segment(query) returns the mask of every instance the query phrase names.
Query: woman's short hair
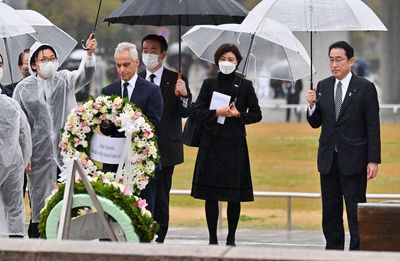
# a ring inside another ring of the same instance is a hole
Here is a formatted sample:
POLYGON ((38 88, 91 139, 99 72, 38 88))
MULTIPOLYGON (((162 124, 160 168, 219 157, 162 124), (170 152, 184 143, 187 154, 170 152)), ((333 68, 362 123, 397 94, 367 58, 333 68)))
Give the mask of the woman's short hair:
POLYGON ((114 58, 116 58, 117 53, 120 53, 125 51, 129 51, 130 55, 132 59, 133 60, 138 59, 138 52, 135 44, 127 42, 120 42, 115 49, 114 58))
POLYGON ((214 55, 214 60, 216 65, 218 66, 218 63, 220 59, 224 54, 228 52, 232 52, 235 55, 238 62, 237 65, 238 66, 242 60, 243 59, 237 46, 233 44, 225 43, 226 44, 222 44, 216 51, 214 55))

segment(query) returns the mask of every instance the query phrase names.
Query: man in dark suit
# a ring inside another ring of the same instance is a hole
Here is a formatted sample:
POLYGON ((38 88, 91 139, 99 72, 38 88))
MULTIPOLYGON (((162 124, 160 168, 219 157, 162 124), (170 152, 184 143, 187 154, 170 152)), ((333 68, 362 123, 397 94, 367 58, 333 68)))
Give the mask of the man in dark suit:
MULTIPOLYGON (((115 95, 128 99, 142 110, 143 114, 147 116, 149 120, 154 126, 156 130, 156 134, 160 123, 163 107, 163 100, 161 94, 160 88, 156 85, 143 79, 137 75, 137 68, 140 63, 137 50, 135 44, 124 42, 119 44, 116 48, 114 56, 117 71, 121 79, 103 88, 101 93, 108 96, 115 95)), ((148 205, 147 209, 153 213, 154 205, 155 183, 151 178, 145 189, 141 191, 141 197, 147 200, 148 205)), ((115 127, 102 124, 101 131, 107 135, 111 135, 115 137, 122 136, 123 134, 117 132, 115 127)), ((116 172, 119 165, 103 164, 103 172, 111 171, 116 172)))
MULTIPOLYGON (((287 103, 288 104, 293 104, 295 105, 300 103, 300 94, 303 88, 303 84, 301 79, 296 80, 298 81, 293 82, 289 81, 285 81, 284 84, 286 88, 287 92, 287 97, 286 95, 287 103)), ((301 111, 296 108, 294 109, 293 109, 298 122, 302 121, 301 120, 301 111)), ((287 107, 286 112, 286 122, 290 122, 291 111, 292 109, 287 107)))
POLYGON ((333 76, 326 78, 318 83, 316 91, 310 89, 305 96, 310 105, 307 112, 307 119, 312 128, 322 127, 319 143, 318 158, 318 168, 320 175, 323 216, 322 224, 326 243, 326 249, 344 249, 343 202, 344 197, 351 239, 350 244, 350 250, 359 250, 359 232, 357 220, 357 204, 366 201, 367 180, 374 178, 377 174, 378 165, 381 161, 379 106, 377 96, 377 92, 373 83, 352 73, 351 68, 355 61, 353 48, 347 42, 341 41, 332 44, 329 48, 330 68, 333 76))
POLYGON ((164 107, 160 124, 157 132, 159 149, 161 158, 161 169, 156 170, 156 190, 155 199, 154 218, 160 226, 156 242, 163 243, 168 230, 169 216, 169 205, 170 197, 169 195, 172 183, 172 177, 175 165, 183 163, 182 121, 182 117, 188 117, 188 107, 191 101, 191 95, 186 78, 181 80, 177 73, 167 69, 163 66, 163 62, 167 54, 168 45, 164 37, 159 35, 150 34, 142 39, 142 61, 147 69, 138 75, 149 81, 153 82, 160 87, 164 103, 164 107))

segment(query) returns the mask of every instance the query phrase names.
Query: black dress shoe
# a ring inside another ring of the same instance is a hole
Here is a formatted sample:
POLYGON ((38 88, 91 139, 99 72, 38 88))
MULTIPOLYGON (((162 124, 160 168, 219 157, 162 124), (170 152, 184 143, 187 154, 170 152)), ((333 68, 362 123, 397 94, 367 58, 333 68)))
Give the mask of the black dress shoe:
POLYGON ((24 238, 24 236, 22 235, 9 235, 9 238, 24 238))
POLYGON ((234 238, 233 240, 227 239, 226 244, 228 246, 234 246, 235 247, 236 246, 234 238))
POLYGON ((28 234, 29 238, 40 238, 40 236, 38 227, 39 223, 36 223, 30 222, 28 229, 28 234))
POLYGON ((209 239, 209 245, 218 245, 218 239, 214 238, 216 239, 209 239))

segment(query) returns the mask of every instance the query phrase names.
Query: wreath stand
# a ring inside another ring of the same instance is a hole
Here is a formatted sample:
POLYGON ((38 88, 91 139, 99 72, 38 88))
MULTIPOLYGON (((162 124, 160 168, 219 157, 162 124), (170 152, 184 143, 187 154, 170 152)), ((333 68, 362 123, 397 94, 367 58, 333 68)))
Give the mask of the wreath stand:
POLYGON ((62 240, 69 239, 69 235, 71 222, 71 212, 73 205, 73 200, 75 177, 77 171, 88 193, 93 204, 97 211, 100 220, 105 229, 105 230, 111 241, 118 241, 118 240, 112 228, 105 215, 104 210, 99 201, 84 171, 83 167, 78 159, 75 158, 69 162, 67 169, 66 177, 66 181, 64 193, 60 219, 57 236, 57 240, 62 240))

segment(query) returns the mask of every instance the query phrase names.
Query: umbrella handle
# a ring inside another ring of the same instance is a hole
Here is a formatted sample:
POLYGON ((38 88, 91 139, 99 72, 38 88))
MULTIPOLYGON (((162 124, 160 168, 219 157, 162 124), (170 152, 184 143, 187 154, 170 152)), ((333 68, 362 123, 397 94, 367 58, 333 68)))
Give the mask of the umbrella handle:
MULTIPOLYGON (((85 44, 85 40, 82 39, 81 41, 81 45, 82 49, 86 50, 87 52, 88 49, 85 44)), ((90 40, 91 39, 95 38, 95 32, 93 31, 91 35, 91 36, 90 40)))
MULTIPOLYGON (((175 88, 175 96, 180 97, 181 95, 181 93, 179 92, 180 91, 175 88)), ((178 79, 182 79, 182 74, 180 71, 178 74, 178 79)))

